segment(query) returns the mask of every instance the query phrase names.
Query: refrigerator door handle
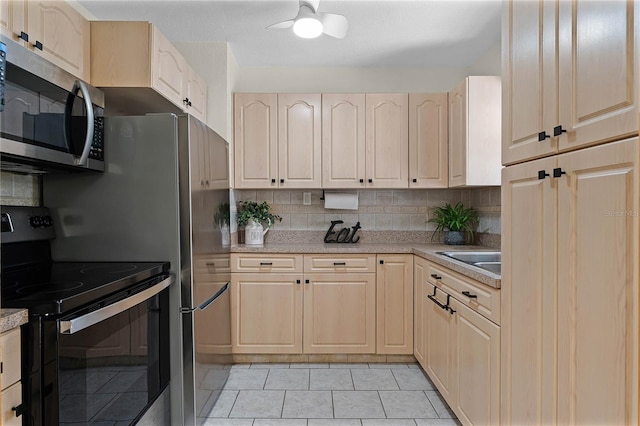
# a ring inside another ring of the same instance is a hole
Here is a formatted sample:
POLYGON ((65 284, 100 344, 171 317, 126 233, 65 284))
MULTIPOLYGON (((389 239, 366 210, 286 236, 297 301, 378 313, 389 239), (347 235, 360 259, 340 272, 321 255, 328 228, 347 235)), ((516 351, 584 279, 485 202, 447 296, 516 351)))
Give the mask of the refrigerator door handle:
POLYGON ((186 314, 191 313, 198 309, 203 311, 216 300, 225 292, 228 290, 230 282, 227 282, 223 287, 218 290, 215 294, 196 307, 191 308, 187 307, 182 307, 180 310, 181 313, 186 314))

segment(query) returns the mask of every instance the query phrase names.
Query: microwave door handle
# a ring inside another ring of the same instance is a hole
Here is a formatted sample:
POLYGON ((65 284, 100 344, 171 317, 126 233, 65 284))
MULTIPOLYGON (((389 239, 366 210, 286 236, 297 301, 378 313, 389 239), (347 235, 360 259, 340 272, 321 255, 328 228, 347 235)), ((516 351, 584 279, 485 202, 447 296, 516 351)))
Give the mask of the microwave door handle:
POLYGON ((190 308, 186 308, 184 307, 180 309, 181 313, 186 314, 193 312, 199 309, 203 311, 206 309, 224 293, 228 290, 230 282, 227 282, 224 286, 219 289, 215 294, 196 307, 190 308))
MULTIPOLYGON (((71 117, 74 97, 79 91, 81 92, 85 103, 87 124, 87 131, 83 150, 80 157, 75 157, 74 160, 75 165, 82 166, 86 166, 87 161, 89 156, 94 134, 94 128, 95 124, 93 107, 89 91, 84 81, 76 80, 70 96, 67 102, 66 111, 68 123, 71 122, 71 117)), ((67 139, 71 136, 67 135, 67 139)), ((67 141, 71 144, 71 140, 67 141)), ((67 127, 71 128, 70 124, 67 127)))
POLYGON ((153 286, 131 296, 112 304, 73 319, 59 321, 59 334, 73 334, 114 316, 127 310, 149 299, 162 291, 174 282, 174 277, 171 276, 153 286))

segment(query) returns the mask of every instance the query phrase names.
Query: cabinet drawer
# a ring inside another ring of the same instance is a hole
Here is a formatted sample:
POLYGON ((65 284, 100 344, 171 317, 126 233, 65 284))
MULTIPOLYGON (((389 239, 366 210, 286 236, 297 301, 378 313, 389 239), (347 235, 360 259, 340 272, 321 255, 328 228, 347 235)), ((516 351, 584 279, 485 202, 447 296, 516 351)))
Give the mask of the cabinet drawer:
POLYGON ((288 272, 293 273, 298 272, 302 272, 302 255, 281 254, 231 254, 231 272, 288 272))
POLYGON ((21 338, 20 329, 17 328, 0 335, 0 344, 2 352, 2 371, 0 375, 0 379, 3 390, 20 380, 21 376, 21 349, 21 338))
POLYGON ((500 291, 485 285, 476 282, 455 272, 443 267, 429 263, 427 270, 427 281, 447 293, 454 297, 472 309, 499 325, 500 323, 500 291))
POLYGON ((356 272, 360 273, 375 272, 375 255, 362 255, 358 254, 350 255, 343 255, 320 254, 316 255, 308 255, 304 256, 304 272, 321 272, 336 273, 347 272, 351 273, 356 272))
POLYGON ((221 255, 199 256, 194 259, 194 265, 195 273, 206 274, 229 273, 231 270, 230 261, 231 263, 230 256, 227 254, 221 255))
POLYGON ((19 382, 11 386, 1 392, 1 401, 2 415, 0 419, 0 424, 7 426, 22 426, 22 416, 16 418, 16 413, 11 409, 14 407, 18 407, 22 401, 22 394, 21 385, 19 382))

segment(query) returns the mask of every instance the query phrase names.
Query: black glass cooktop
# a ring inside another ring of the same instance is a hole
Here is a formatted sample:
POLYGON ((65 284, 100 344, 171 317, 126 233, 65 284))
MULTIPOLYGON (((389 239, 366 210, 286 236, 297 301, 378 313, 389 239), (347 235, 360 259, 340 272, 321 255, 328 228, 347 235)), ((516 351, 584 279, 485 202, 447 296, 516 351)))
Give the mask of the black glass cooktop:
POLYGON ((152 277, 169 271, 169 262, 55 262, 52 263, 26 266, 12 271, 3 271, 1 282, 1 303, 3 308, 28 308, 31 314, 56 314, 65 313, 131 286, 152 277))

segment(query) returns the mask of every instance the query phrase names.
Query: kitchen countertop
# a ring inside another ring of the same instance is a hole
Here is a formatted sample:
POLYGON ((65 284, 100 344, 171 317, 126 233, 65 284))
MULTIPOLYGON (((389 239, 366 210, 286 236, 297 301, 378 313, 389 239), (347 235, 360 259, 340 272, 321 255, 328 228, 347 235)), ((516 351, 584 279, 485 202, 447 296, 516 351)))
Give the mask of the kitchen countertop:
POLYGON ((231 247, 231 253, 289 253, 312 254, 355 254, 360 253, 383 254, 414 254, 466 276, 494 288, 501 288, 501 276, 482 269, 438 254, 436 253, 442 251, 496 251, 496 249, 472 245, 456 246, 437 244, 398 243, 378 244, 344 244, 336 243, 332 244, 320 243, 291 244, 266 243, 262 246, 235 245, 231 247))
POLYGON ((0 333, 6 332, 18 327, 23 324, 28 323, 28 309, 8 309, 1 309, 0 329, 0 333))

